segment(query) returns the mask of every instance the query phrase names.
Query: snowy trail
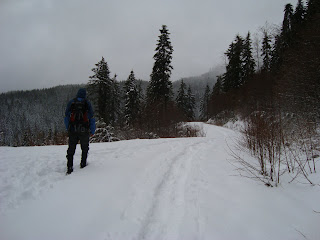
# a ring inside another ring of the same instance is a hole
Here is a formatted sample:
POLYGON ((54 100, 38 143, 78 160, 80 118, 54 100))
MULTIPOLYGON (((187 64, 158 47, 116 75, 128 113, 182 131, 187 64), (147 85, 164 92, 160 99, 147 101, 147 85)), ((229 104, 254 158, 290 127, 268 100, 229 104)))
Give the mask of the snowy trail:
POLYGON ((166 164, 162 169, 159 169, 161 173, 156 185, 153 189, 154 189, 151 205, 144 219, 137 239, 179 239, 179 227, 183 220, 185 209, 187 208, 184 195, 187 187, 186 182, 190 172, 193 162, 193 156, 197 153, 194 149, 196 148, 196 143, 178 148, 177 146, 175 152, 179 149, 177 154, 170 158, 165 160, 166 164))
POLYGON ((65 153, 68 146, 58 146, 19 148, 0 148, 0 240, 87 240, 116 240, 201 239, 304 239, 301 233, 309 239, 316 239, 320 234, 318 227, 320 218, 313 210, 319 210, 319 204, 313 199, 320 199, 320 189, 287 184, 285 188, 269 189, 261 184, 237 176, 233 166, 226 160, 229 159, 227 142, 232 142, 238 135, 231 130, 209 125, 203 125, 207 136, 201 138, 138 140, 94 144, 90 144, 89 166, 84 169, 79 169, 80 151, 78 146, 74 162, 75 170, 70 176, 65 176, 65 153))

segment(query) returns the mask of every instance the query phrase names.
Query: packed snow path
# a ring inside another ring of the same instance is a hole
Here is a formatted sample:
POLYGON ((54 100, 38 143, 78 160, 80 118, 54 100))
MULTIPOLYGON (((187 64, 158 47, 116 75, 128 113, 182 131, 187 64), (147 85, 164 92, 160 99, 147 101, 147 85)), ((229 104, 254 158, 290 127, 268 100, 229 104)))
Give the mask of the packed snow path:
POLYGON ((232 143, 238 135, 233 131, 215 126, 203 125, 207 137, 180 139, 137 140, 95 144, 90 145, 89 167, 83 169, 79 169, 80 155, 80 147, 78 146, 74 162, 75 170, 70 176, 65 176, 66 166, 65 154, 67 146, 30 147, 26 148, 0 148, 0 240, 86 240, 115 240, 130 239, 135 240, 146 239, 150 240, 199 239, 319 239, 320 233, 319 227, 320 221, 319 206, 320 192, 319 187, 314 187, 292 184, 277 188, 268 188, 259 183, 239 176, 229 161, 227 142, 232 143))

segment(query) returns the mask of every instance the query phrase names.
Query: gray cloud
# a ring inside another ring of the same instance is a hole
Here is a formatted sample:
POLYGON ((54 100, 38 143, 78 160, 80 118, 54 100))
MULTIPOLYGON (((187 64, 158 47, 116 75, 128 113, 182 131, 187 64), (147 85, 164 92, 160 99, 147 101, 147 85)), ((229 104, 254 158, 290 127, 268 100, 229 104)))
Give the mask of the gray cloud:
POLYGON ((295 7, 297 0, 231 0, 227 1, 207 0, 165 0, 161 1, 149 0, 97 0, 93 1, 73 0, 1 0, 0 5, 0 91, 49 87, 61 84, 86 83, 94 65, 104 56, 108 63, 112 74, 117 74, 120 81, 127 78, 131 70, 135 71, 136 77, 148 80, 152 69, 154 53, 161 25, 166 24, 171 34, 171 40, 174 48, 173 59, 173 70, 172 80, 204 73, 222 61, 221 57, 237 33, 244 35, 249 31, 254 32, 267 21, 271 23, 280 24, 282 20, 284 5, 290 1, 295 7))

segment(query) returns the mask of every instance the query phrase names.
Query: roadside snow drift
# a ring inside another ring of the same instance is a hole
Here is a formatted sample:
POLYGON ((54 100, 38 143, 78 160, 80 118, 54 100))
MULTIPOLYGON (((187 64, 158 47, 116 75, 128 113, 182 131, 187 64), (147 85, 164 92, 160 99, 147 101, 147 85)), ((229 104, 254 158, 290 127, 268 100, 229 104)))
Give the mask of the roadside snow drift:
MULTIPOLYGON (((179 139, 134 140, 109 143, 90 144, 89 166, 83 169, 79 169, 80 157, 79 145, 74 160, 75 169, 71 175, 66 176, 66 146, 24 147, 16 148, 0 147, 0 240, 138 240, 142 239, 155 240, 195 239, 222 240, 251 240, 320 239, 320 187, 307 185, 295 182, 288 184, 285 180, 279 188, 268 188, 261 183, 239 176, 228 153, 228 145, 232 145, 238 136, 237 132, 219 127, 203 124, 206 137, 179 139)), ((320 183, 319 177, 315 174, 313 180, 320 183)))

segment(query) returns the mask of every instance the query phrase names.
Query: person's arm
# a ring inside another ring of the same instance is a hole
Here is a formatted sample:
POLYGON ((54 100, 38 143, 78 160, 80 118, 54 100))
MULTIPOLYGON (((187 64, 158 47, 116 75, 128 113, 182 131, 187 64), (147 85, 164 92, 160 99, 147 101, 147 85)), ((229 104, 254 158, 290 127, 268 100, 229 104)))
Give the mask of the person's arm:
POLYGON ((93 109, 91 104, 88 100, 88 110, 89 126, 91 135, 93 135, 95 133, 96 127, 94 115, 93 109))
POLYGON ((73 101, 72 99, 68 104, 66 108, 64 120, 64 122, 67 132, 69 128, 69 124, 71 112, 71 105, 73 101))

